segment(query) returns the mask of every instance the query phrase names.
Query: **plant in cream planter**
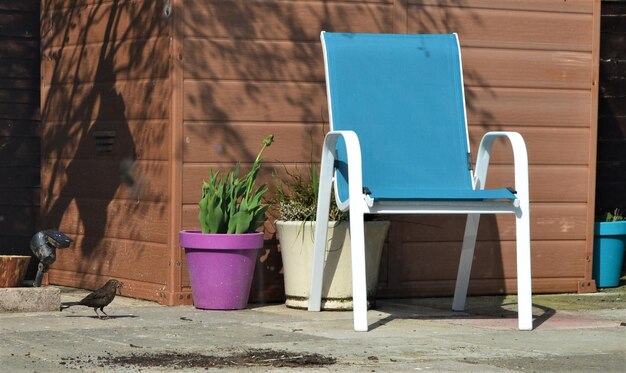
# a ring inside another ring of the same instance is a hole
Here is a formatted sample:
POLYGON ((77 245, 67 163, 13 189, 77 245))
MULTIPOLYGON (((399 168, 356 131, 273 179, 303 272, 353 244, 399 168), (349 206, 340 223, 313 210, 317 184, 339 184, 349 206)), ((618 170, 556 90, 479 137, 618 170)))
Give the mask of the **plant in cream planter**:
MULTIPOLYGON (((286 303, 287 307, 306 309, 308 304, 314 233, 315 228, 318 186, 318 176, 317 169, 312 163, 308 177, 297 174, 288 173, 289 179, 277 187, 277 195, 273 201, 278 209, 279 219, 275 222, 277 230, 283 264, 286 303)), ((326 252, 322 292, 322 309, 331 310, 352 310, 351 250, 348 214, 339 210, 332 199, 329 217, 328 243, 326 252)), ((367 221, 365 225, 368 306, 373 306, 382 251, 390 223, 386 221, 367 221)))

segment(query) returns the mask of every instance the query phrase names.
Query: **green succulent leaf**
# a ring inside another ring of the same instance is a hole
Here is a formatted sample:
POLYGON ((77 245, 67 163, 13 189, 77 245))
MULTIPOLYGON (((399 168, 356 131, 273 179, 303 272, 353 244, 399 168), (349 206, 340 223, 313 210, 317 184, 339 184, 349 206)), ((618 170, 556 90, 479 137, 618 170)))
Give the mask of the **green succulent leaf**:
POLYGON ((202 196, 199 202, 199 210, 198 218, 203 233, 252 233, 263 224, 268 206, 263 205, 262 198, 267 189, 265 185, 255 189, 256 178, 260 169, 263 151, 273 142, 273 135, 269 135, 263 140, 263 144, 249 172, 243 177, 239 178, 240 165, 238 164, 223 177, 216 171, 211 170, 208 181, 203 181, 202 190, 202 196))

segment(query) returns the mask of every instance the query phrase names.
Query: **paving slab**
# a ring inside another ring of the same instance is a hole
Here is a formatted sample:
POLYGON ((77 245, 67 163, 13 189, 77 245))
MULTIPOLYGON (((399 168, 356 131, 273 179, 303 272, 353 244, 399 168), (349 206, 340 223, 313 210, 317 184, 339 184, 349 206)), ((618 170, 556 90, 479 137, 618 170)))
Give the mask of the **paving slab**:
POLYGON ((11 288, 0 288, 0 313, 9 312, 31 312, 58 311, 61 300, 61 296, 60 289, 56 287, 15 287, 11 288))
MULTIPOLYGON (((290 309, 281 304, 252 304, 244 311, 207 311, 188 306, 168 307, 145 301, 119 297, 106 309, 111 318, 100 321, 88 307, 73 307, 62 312, 0 313, 0 357, 3 372, 59 372, 80 370, 85 372, 192 371, 369 372, 413 372, 420 371, 443 372, 623 372, 626 364, 626 307, 614 299, 621 295, 605 295, 594 298, 610 307, 588 307, 577 309, 560 298, 555 302, 540 296, 534 297, 535 330, 518 332, 514 302, 508 297, 470 297, 466 312, 449 312, 450 298, 379 300, 375 309, 368 312, 371 329, 368 333, 352 331, 352 312, 312 312, 290 309), (243 360, 241 354, 258 360, 243 360), (332 364, 313 363, 331 360, 332 364)), ((62 289, 62 301, 81 299, 88 292, 74 289, 62 289)), ((572 302, 582 295, 569 295, 572 302)))

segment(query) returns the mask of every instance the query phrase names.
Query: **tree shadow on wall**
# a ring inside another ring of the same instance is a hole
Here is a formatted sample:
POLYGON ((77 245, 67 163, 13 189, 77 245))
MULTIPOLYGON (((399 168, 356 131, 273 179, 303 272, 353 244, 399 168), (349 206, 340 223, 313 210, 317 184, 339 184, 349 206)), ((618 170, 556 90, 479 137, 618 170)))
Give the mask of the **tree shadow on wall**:
POLYGON ((139 3, 118 1, 81 7, 81 1, 63 2, 63 8, 55 8, 55 2, 47 2, 42 8, 42 50, 45 69, 44 78, 49 84, 44 91, 44 103, 42 114, 44 145, 44 169, 42 187, 42 219, 44 228, 59 228, 76 240, 72 249, 77 251, 73 272, 87 274, 105 274, 103 269, 109 264, 103 261, 117 254, 109 239, 122 237, 131 239, 140 233, 137 221, 142 220, 147 210, 146 204, 140 203, 145 197, 137 170, 137 149, 129 122, 128 113, 148 103, 155 85, 146 85, 146 91, 122 91, 118 83, 155 68, 150 62, 157 50, 148 48, 138 51, 131 48, 126 63, 123 54, 127 53, 129 44, 141 33, 151 36, 159 21, 145 22, 157 8, 152 2, 139 3))

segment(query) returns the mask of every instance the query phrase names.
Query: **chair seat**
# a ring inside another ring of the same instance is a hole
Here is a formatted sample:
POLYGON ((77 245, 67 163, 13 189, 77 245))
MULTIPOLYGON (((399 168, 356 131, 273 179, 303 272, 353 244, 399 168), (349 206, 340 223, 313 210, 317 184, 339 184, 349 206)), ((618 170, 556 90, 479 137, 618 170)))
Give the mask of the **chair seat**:
POLYGON ((376 193, 376 190, 371 190, 371 197, 375 200, 400 200, 407 201, 412 200, 416 201, 423 200, 515 200, 516 196, 511 190, 506 188, 496 189, 474 190, 447 190, 445 189, 429 190, 393 188, 393 186, 387 186, 384 191, 384 194, 380 193, 376 193))

